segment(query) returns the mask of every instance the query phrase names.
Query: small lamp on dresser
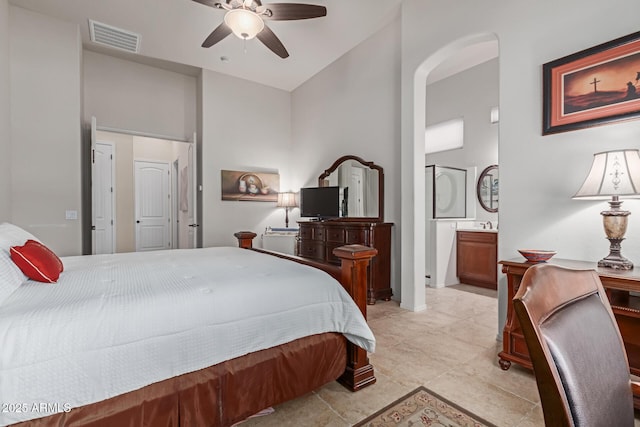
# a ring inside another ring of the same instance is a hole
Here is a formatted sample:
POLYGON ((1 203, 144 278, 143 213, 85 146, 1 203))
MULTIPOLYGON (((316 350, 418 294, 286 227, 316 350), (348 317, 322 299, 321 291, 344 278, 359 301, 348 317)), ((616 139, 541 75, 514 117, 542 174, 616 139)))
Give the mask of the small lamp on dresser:
POLYGON ((623 270, 629 270, 633 268, 633 263, 621 255, 621 243, 626 232, 630 212, 621 209, 622 200, 619 198, 640 198, 640 154, 637 148, 596 153, 589 173, 581 187, 573 197, 575 199, 590 199, 594 200, 612 198, 609 201, 610 209, 602 212, 605 233, 610 243, 610 254, 598 262, 598 267, 606 267, 623 270))
POLYGON ((287 229, 289 222, 288 214, 289 208, 293 208, 298 206, 295 193, 291 192, 282 192, 278 194, 277 207, 285 207, 285 225, 287 229))

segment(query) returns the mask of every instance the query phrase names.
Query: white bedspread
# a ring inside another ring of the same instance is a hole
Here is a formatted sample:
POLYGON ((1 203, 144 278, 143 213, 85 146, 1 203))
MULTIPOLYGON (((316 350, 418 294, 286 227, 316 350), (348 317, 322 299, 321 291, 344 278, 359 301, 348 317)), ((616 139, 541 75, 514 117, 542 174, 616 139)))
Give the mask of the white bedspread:
POLYGON ((271 347, 313 334, 333 331, 343 333, 349 340, 370 352, 374 352, 375 340, 358 308, 337 281, 319 270, 274 257, 238 248, 208 248, 62 258, 65 268, 58 283, 51 285, 27 281, 0 306, 0 425, 41 417, 59 411, 103 400, 167 378, 194 371, 251 352, 271 347))

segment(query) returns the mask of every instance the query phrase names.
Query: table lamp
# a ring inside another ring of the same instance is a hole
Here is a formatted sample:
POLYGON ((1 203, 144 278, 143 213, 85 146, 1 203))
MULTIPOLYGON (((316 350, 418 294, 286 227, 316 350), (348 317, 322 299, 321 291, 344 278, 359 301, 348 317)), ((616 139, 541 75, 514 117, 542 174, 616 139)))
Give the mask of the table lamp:
POLYGON ((277 207, 285 207, 285 224, 287 229, 288 227, 289 220, 288 216, 288 212, 289 208, 297 207, 298 205, 296 200, 295 193, 291 192, 282 192, 278 194, 277 207))
POLYGON ((611 198, 609 201, 610 209, 602 212, 605 234, 610 243, 610 254, 598 262, 598 266, 624 270, 629 270, 633 268, 633 263, 621 255, 621 243, 624 238, 630 212, 620 209, 622 202, 619 198, 640 197, 640 155, 637 149, 620 150, 595 153, 591 169, 582 186, 572 198, 577 199, 589 199, 593 200, 611 198))

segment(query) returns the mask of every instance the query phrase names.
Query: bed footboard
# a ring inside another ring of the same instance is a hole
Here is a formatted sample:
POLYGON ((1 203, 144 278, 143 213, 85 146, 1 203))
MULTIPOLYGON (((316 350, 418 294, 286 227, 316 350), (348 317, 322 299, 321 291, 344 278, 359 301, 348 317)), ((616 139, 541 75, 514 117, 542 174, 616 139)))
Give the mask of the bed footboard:
MULTIPOLYGON (((234 234, 240 247, 294 261, 302 264, 309 265, 327 272, 339 281, 351 296, 366 319, 367 296, 367 268, 371 259, 377 254, 377 249, 360 245, 347 245, 336 248, 333 252, 341 261, 341 266, 319 262, 304 258, 261 249, 253 248, 253 240, 258 234, 248 231, 242 231, 234 234)), ((337 380, 351 391, 356 391, 376 382, 373 367, 369 362, 367 351, 347 341, 347 364, 344 374, 337 380)))

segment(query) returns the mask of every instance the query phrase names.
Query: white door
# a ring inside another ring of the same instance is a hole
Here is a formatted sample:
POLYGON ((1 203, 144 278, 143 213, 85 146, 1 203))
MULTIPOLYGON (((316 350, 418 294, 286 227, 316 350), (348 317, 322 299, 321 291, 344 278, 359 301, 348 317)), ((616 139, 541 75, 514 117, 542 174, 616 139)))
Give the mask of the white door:
POLYGON ((170 215, 171 209, 170 186, 170 167, 168 163, 163 163, 135 161, 135 207, 136 229, 136 251, 147 251, 171 248, 171 230, 170 215))
POLYGON ((173 247, 181 248, 179 231, 181 219, 180 218, 180 195, 179 190, 180 180, 179 157, 171 165, 171 193, 172 197, 171 210, 172 213, 171 230, 172 235, 171 240, 173 243, 173 247))
POLYGON ((179 166, 178 187, 178 234, 179 238, 178 245, 180 249, 197 247, 197 228, 199 225, 197 222, 197 191, 196 184, 197 180, 196 167, 196 143, 185 144, 186 149, 181 151, 179 166))
POLYGON ((92 154, 93 158, 92 167, 92 220, 93 240, 92 244, 93 250, 93 254, 110 254, 115 252, 115 238, 114 179, 114 147, 112 143, 104 142, 96 142, 92 154))
POLYGON ((197 187, 196 138, 196 134, 194 133, 193 141, 189 148, 189 174, 190 184, 189 186, 190 192, 188 216, 189 232, 189 248, 197 248, 197 227, 200 226, 197 220, 197 187))

